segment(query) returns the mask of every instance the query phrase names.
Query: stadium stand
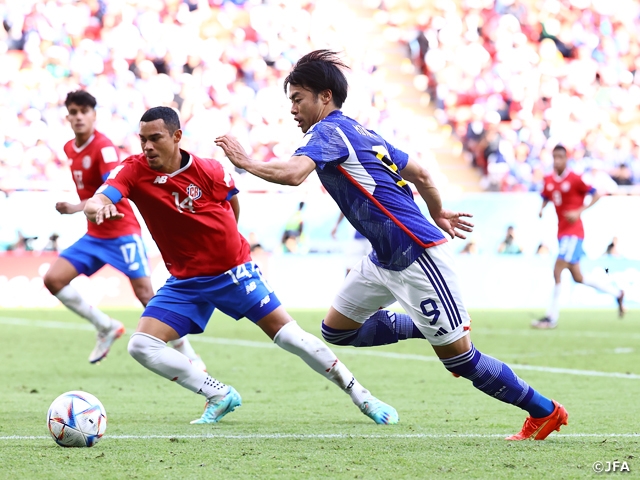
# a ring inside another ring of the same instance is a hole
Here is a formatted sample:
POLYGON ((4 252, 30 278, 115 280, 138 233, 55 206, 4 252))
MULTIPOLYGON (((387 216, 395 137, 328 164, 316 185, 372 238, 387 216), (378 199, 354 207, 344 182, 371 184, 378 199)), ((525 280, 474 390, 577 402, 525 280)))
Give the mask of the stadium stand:
POLYGON ((549 147, 561 142, 572 151, 576 170, 604 173, 615 181, 608 191, 636 192, 640 177, 640 128, 638 109, 640 102, 640 4, 632 0, 610 2, 599 0, 456 0, 429 1, 423 0, 366 1, 370 7, 384 9, 389 24, 414 33, 407 42, 420 78, 437 103, 437 116, 441 123, 450 124, 461 140, 470 162, 482 171, 484 189, 503 191, 534 191, 540 188, 543 174, 550 171, 551 157, 549 147))

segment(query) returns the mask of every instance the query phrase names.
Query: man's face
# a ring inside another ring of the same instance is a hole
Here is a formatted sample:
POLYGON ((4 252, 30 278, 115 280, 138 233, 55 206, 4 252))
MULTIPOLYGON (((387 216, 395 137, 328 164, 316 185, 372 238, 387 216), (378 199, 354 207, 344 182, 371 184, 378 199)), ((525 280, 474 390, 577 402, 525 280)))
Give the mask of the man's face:
POLYGON ((290 85, 291 114, 294 115, 294 119, 298 124, 304 134, 308 131, 310 127, 319 121, 324 107, 323 103, 319 101, 319 96, 310 90, 298 85, 290 85))
POLYGON ((182 132, 179 128, 172 135, 161 118, 148 122, 140 122, 140 129, 139 136, 142 150, 147 160, 149 167, 154 170, 160 170, 165 166, 169 165, 174 155, 180 141, 182 132))
POLYGON ((66 117, 70 124, 72 129, 76 135, 83 135, 91 133, 93 130, 94 124, 96 120, 96 112, 91 106, 82 106, 72 103, 67 107, 68 113, 66 117))
POLYGON ((553 161, 554 169, 556 173, 561 174, 565 170, 567 163, 567 156, 565 150, 553 150, 553 161))

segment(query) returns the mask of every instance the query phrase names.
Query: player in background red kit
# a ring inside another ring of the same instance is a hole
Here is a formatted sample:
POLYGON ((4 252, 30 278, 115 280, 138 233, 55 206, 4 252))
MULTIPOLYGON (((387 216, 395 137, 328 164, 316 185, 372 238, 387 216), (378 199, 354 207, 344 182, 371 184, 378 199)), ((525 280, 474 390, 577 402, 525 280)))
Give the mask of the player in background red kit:
POLYGON ((558 145, 553 149, 554 173, 545 177, 542 195, 543 203, 539 214, 542 218, 543 210, 550 201, 555 205, 559 223, 558 228, 559 251, 554 270, 555 284, 551 304, 545 317, 532 323, 533 328, 546 329, 556 328, 558 322, 559 314, 559 300, 561 289, 561 274, 565 268, 570 271, 575 282, 590 286, 602 292, 610 294, 616 298, 620 317, 624 315, 624 308, 623 304, 624 292, 610 283, 590 275, 583 276, 580 269, 579 261, 583 254, 582 245, 584 237, 584 229, 580 216, 582 212, 597 202, 600 196, 593 187, 585 184, 580 176, 567 168, 567 152, 565 146, 558 145), (592 195, 589 203, 585 204, 586 195, 592 195))
MULTIPOLYGON (((90 363, 96 363, 106 356, 113 342, 124 333, 124 326, 84 300, 70 282, 80 274, 91 275, 108 263, 128 276, 137 297, 145 307, 154 294, 150 280, 147 255, 140 237, 141 228, 128 201, 124 201, 120 207, 127 217, 121 221, 99 225, 89 222, 87 233, 68 249, 64 250, 45 275, 44 284, 66 307, 91 322, 97 329, 97 343, 89 358, 90 363)), ((112 170, 120 164, 117 150, 110 140, 94 128, 96 117, 96 99, 86 91, 79 90, 69 93, 65 101, 68 112, 67 118, 76 137, 65 144, 64 151, 71 163, 71 171, 80 201, 79 205, 66 202, 56 202, 56 210, 62 214, 71 214, 82 212, 87 199, 91 198, 112 170)), ((173 343, 174 347, 190 358, 200 368, 207 369, 186 338, 173 343)))

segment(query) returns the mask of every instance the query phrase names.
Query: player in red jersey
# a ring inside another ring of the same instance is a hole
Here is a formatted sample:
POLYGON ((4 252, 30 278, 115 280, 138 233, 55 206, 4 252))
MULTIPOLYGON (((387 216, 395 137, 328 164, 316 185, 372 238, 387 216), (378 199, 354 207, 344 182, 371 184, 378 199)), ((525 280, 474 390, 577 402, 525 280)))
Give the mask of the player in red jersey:
POLYGON ((593 187, 585 184, 581 177, 574 172, 567 169, 567 152, 565 146, 558 145, 553 149, 554 173, 544 178, 544 185, 542 193, 543 203, 539 214, 541 218, 544 209, 549 202, 553 203, 556 209, 558 220, 559 253, 554 268, 554 274, 555 284, 551 304, 545 317, 532 323, 533 328, 546 329, 555 328, 558 322, 559 314, 559 300, 561 289, 561 274, 564 269, 568 269, 571 273, 575 282, 590 286, 600 291, 610 294, 616 298, 618 304, 619 316, 623 316, 625 311, 623 306, 624 292, 618 288, 591 275, 582 275, 579 262, 583 254, 582 245, 584 237, 584 229, 580 216, 582 212, 597 202, 600 196, 593 187), (589 203, 585 204, 586 195, 592 195, 589 203))
MULTIPOLYGON (((111 265, 128 276, 137 297, 145 306, 153 295, 146 253, 140 237, 141 229, 130 204, 126 201, 121 204, 121 210, 128 216, 121 222, 111 222, 99 226, 89 221, 87 233, 68 249, 64 250, 45 275, 44 284, 67 308, 90 321, 97 328, 97 343, 89 357, 90 363, 96 363, 106 356, 113 342, 125 332, 121 322, 114 320, 98 309, 88 304, 70 282, 81 273, 90 276, 106 264, 111 265)), ((71 171, 80 201, 77 205, 62 201, 56 204, 56 210, 62 214, 72 214, 82 211, 87 200, 93 196, 113 168, 120 164, 117 150, 110 140, 94 128, 96 117, 96 99, 86 91, 78 90, 68 94, 65 102, 68 112, 67 118, 76 137, 65 144, 64 150, 71 163, 71 171)), ((189 340, 185 339, 172 346, 179 349, 202 369, 206 368, 191 346, 189 340)))
POLYGON ((142 214, 172 276, 149 302, 129 343, 129 353, 146 368, 207 398, 205 411, 200 418, 191 423, 215 423, 242 404, 240 396, 233 387, 222 383, 196 368, 182 355, 166 347, 166 342, 179 339, 188 333, 202 333, 216 307, 235 319, 246 317, 260 327, 279 347, 298 356, 314 370, 340 387, 365 414, 379 424, 397 423, 398 417, 395 409, 374 397, 355 378, 347 368, 322 341, 300 328, 284 309, 273 291, 263 279, 259 269, 251 260, 249 245, 239 232, 237 226, 239 206, 233 181, 217 161, 201 159, 178 148, 182 133, 176 112, 169 107, 155 107, 145 112, 140 121, 140 137, 143 154, 131 156, 112 171, 104 186, 86 204, 84 210, 88 218, 100 226, 106 219, 123 219, 127 216, 113 205, 125 197, 134 201, 142 214))

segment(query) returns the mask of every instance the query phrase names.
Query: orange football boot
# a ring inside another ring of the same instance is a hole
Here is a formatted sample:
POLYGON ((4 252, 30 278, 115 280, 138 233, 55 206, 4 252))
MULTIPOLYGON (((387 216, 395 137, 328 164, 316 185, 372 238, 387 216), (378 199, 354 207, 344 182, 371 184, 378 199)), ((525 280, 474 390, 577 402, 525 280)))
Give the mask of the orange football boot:
POLYGON ((525 421, 522 429, 518 434, 506 437, 506 440, 520 441, 521 440, 544 440, 548 435, 554 431, 559 431, 562 425, 568 425, 568 414, 565 408, 554 400, 552 400, 555 407, 554 411, 546 417, 538 418, 527 417, 525 421))

